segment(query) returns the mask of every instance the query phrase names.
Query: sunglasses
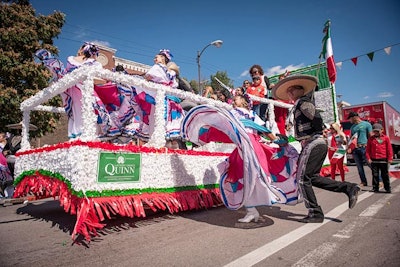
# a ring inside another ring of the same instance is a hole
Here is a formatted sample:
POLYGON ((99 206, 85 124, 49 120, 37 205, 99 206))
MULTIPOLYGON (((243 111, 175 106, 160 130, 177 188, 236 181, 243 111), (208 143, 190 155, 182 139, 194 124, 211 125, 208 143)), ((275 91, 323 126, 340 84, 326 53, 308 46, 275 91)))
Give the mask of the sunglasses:
POLYGON ((260 80, 260 77, 256 76, 256 77, 251 78, 254 80, 260 80))
POLYGON ((251 84, 249 82, 245 82, 242 84, 251 84))
POLYGON ((255 70, 251 72, 252 76, 254 74, 261 73, 257 70, 255 70))

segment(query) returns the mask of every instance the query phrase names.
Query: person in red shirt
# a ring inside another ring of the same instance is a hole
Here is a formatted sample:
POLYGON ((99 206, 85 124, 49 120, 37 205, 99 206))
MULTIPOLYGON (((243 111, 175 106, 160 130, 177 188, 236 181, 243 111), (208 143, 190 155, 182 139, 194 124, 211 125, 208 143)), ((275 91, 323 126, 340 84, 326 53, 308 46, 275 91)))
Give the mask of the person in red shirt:
MULTIPOLYGON (((256 96, 260 98, 264 98, 265 87, 262 84, 261 77, 259 76, 253 76, 252 79, 253 79, 253 83, 251 85, 247 90, 246 93, 249 94, 256 96)), ((261 104, 259 101, 255 101, 255 99, 252 103, 252 109, 259 117, 260 115, 260 110, 261 104)), ((266 119, 260 118, 264 120, 266 119)))
POLYGON ((336 173, 336 169, 338 169, 340 174, 341 180, 342 182, 345 181, 344 159, 345 149, 347 142, 345 135, 341 129, 340 124, 335 122, 330 125, 331 136, 328 151, 328 157, 330 162, 331 168, 331 178, 335 181, 336 173))
POLYGON ((391 189, 388 171, 389 167, 393 160, 393 152, 389 137, 384 134, 382 125, 378 123, 373 124, 373 134, 368 140, 366 148, 366 158, 368 162, 371 166, 373 178, 372 183, 373 187, 372 192, 379 192, 379 171, 381 176, 384 186, 386 192, 391 194, 391 189))

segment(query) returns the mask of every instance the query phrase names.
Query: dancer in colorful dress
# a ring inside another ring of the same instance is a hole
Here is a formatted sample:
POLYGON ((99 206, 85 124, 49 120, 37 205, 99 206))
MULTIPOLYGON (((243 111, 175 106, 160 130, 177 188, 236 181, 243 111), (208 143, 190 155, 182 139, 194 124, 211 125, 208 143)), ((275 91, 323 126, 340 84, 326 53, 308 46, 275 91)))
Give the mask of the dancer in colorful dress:
MULTIPOLYGON (((288 140, 281 134, 279 139, 268 129, 264 127, 265 122, 250 108, 250 98, 246 95, 243 96, 239 95, 234 97, 234 109, 230 112, 245 125, 245 129, 249 136, 256 141, 253 144, 260 163, 264 171, 272 179, 268 182, 272 184, 277 183, 284 184, 291 172, 295 174, 296 164, 298 153, 292 146, 288 145, 288 140), (260 133, 267 139, 280 145, 279 147, 268 145, 262 142, 258 133, 260 133), (289 158, 292 159, 292 164, 289 163, 289 158)), ((225 181, 240 188, 244 186, 240 181, 243 171, 243 161, 238 149, 235 149, 229 157, 229 165, 227 177, 225 181)), ((255 206, 250 206, 245 203, 247 212, 246 216, 237 221, 247 224, 253 220, 257 222, 259 218, 259 214, 255 206)), ((295 193, 296 189, 295 183, 293 183, 290 189, 285 185, 285 193, 295 193)), ((292 201, 287 195, 288 202, 292 201)), ((297 197, 295 197, 296 202, 297 204, 297 197)))
MULTIPOLYGON (((76 138, 82 134, 82 127, 83 123, 82 118, 82 105, 81 101, 82 97, 82 92, 83 84, 79 83, 74 86, 68 89, 61 94, 63 102, 64 107, 69 119, 68 122, 68 138, 76 138)), ((67 63, 66 72, 68 73, 82 66, 87 65, 97 65, 101 66, 101 63, 96 60, 99 51, 97 46, 91 43, 85 43, 79 49, 76 56, 69 56, 67 59, 67 63)))
POLYGON ((183 137, 200 146, 207 143, 214 142, 233 143, 237 146, 227 159, 219 164, 220 180, 220 191, 223 202, 228 209, 237 210, 244 206, 247 211, 246 216, 238 221, 245 223, 258 220, 260 215, 255 207, 259 206, 277 204, 295 204, 299 202, 296 178, 295 179, 297 156, 297 152, 284 144, 285 138, 278 139, 264 126, 264 122, 252 111, 249 105, 249 96, 235 96, 234 101, 234 109, 229 110, 225 108, 206 105, 202 105, 192 108, 186 115, 182 125, 182 133, 183 137), (270 142, 274 140, 282 145, 269 145, 259 136, 258 131, 269 138, 270 142), (282 169, 272 167, 279 165, 282 169), (281 160, 284 164, 279 163, 281 160))
MULTIPOLYGON (((181 139, 180 132, 180 126, 184 115, 184 111, 180 104, 181 100, 177 97, 170 95, 166 95, 166 109, 164 114, 164 118, 166 122, 166 132, 165 136, 167 141, 167 146, 171 146, 173 148, 179 148, 179 140, 181 139)), ((168 49, 162 49, 154 58, 154 64, 144 76, 146 80, 172 87, 173 88, 177 88, 178 84, 175 78, 177 73, 172 69, 168 69, 167 65, 173 56, 168 49)), ((144 120, 140 128, 139 136, 143 141, 147 141, 152 130, 150 128, 150 121, 154 119, 154 106, 155 104, 154 97, 142 92, 138 95, 137 100, 139 104, 142 107, 143 113, 149 118, 144 120)))
MULTIPOLYGON (((97 117, 98 132, 97 133, 101 140, 107 139, 113 139, 122 135, 129 140, 136 134, 136 130, 126 126, 131 120, 135 114, 136 103, 134 98, 134 94, 131 87, 123 84, 95 79, 94 94, 95 100, 92 104, 97 117)), ((53 75, 51 82, 59 79, 76 69, 83 66, 94 66, 101 67, 101 64, 96 60, 99 49, 95 44, 89 43, 84 43, 79 49, 76 56, 69 56, 67 59, 67 68, 65 68, 61 61, 56 58, 48 51, 44 49, 38 50, 35 55, 49 70, 53 75)), ((82 134, 82 92, 83 84, 79 83, 61 93, 64 107, 69 119, 68 122, 68 138, 75 138, 82 134)), ((123 66, 117 66, 118 69, 123 66)))

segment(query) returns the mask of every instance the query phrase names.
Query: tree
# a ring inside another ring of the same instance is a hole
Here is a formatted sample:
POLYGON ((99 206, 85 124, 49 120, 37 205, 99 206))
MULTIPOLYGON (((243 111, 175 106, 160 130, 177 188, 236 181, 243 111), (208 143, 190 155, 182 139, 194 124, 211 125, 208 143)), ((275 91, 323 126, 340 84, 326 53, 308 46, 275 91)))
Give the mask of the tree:
POLYGON ((211 84, 212 88, 215 90, 220 90, 225 89, 215 80, 215 76, 219 80, 224 84, 230 88, 233 88, 233 81, 230 79, 229 78, 226 71, 217 71, 218 72, 214 75, 212 75, 210 76, 211 84))
MULTIPOLYGON (((20 103, 47 86, 51 76, 50 72, 42 65, 34 62, 34 53, 43 47, 57 56, 59 50, 53 44, 53 40, 61 33, 61 29, 65 21, 65 15, 59 11, 47 16, 40 15, 36 16, 34 9, 28 0, 15 0, 13 1, 2 1, 0 4, 0 112, 0 131, 6 131, 5 125, 13 123, 19 123, 22 119, 22 113, 20 109, 20 103)), ((39 130, 30 134, 34 137, 41 136, 47 132, 51 132, 54 128, 60 116, 59 114, 54 114, 35 111, 31 113, 31 122, 38 126, 39 130)), ((55 97, 45 104, 56 106, 61 106, 61 97, 55 97)))
POLYGON ((192 80, 189 82, 194 91, 195 94, 199 94, 199 89, 198 82, 196 80, 192 80))

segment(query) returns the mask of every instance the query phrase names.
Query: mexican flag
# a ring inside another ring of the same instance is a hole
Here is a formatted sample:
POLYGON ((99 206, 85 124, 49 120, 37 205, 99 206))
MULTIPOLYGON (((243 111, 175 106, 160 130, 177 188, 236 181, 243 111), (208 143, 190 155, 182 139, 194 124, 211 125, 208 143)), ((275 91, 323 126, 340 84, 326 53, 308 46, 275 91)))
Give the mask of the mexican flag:
POLYGON ((357 146, 358 133, 355 133, 350 139, 348 143, 348 148, 351 149, 352 152, 357 146))
POLYGON ((330 161, 332 163, 330 164, 335 163, 340 159, 343 158, 346 153, 346 150, 344 149, 337 149, 333 155, 330 161))
POLYGON ((335 83, 336 79, 336 68, 334 60, 333 53, 331 38, 330 33, 330 20, 328 20, 325 24, 325 26, 323 31, 325 35, 322 41, 323 42, 323 46, 322 51, 319 58, 323 57, 326 61, 329 79, 331 83, 335 83))
POLYGON ((389 168, 389 177, 398 178, 400 178, 400 164, 396 164, 394 165, 390 165, 389 168))

